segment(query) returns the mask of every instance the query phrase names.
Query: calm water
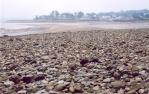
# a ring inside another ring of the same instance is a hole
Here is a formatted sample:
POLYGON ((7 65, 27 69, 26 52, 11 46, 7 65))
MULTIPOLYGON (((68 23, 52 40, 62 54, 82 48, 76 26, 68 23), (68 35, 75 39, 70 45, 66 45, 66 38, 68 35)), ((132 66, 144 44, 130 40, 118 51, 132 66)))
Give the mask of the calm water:
POLYGON ((123 22, 125 23, 119 22, 85 22, 87 23, 83 22, 84 23, 80 22, 76 22, 78 23, 0 23, 0 36, 7 35, 13 36, 20 35, 36 34, 43 33, 59 32, 72 31, 78 31, 83 30, 81 31, 90 30, 95 30, 112 29, 134 29, 145 28, 149 28, 149 22, 145 22, 131 23, 123 22))
POLYGON ((0 23, 0 28, 9 29, 22 29, 31 27, 33 27, 28 24, 30 23, 0 23))
POLYGON ((18 35, 22 35, 31 34, 38 31, 37 30, 36 28, 35 30, 35 24, 31 23, 0 23, 0 36, 7 35, 13 36, 18 35))

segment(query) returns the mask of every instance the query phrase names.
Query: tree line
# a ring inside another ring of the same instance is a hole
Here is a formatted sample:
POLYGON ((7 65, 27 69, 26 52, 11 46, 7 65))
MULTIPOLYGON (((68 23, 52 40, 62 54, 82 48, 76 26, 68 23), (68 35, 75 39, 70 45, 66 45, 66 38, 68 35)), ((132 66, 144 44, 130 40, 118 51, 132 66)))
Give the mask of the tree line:
POLYGON ((65 13, 61 13, 58 11, 57 10, 53 11, 48 15, 43 15, 37 16, 33 19, 36 21, 149 21, 149 10, 145 9, 141 10, 130 10, 126 11, 114 12, 98 13, 93 12, 91 13, 85 13, 81 11, 79 12, 70 13, 66 12, 65 13))

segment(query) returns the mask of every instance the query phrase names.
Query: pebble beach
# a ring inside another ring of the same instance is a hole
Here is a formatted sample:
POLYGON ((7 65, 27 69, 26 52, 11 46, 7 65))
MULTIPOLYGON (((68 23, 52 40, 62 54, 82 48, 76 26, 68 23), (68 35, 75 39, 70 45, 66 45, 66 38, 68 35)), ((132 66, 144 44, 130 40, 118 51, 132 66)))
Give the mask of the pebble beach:
POLYGON ((26 35, 12 36, 4 36, 0 37, 0 94, 149 94, 149 29, 114 29, 112 30, 94 30, 90 31, 64 32, 60 32, 41 34, 26 35))

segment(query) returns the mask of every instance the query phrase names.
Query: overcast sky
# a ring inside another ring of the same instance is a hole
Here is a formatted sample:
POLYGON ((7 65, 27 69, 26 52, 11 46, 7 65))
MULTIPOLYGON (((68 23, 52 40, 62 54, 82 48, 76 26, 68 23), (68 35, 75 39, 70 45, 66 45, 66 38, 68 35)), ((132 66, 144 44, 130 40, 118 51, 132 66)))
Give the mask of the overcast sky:
POLYGON ((34 17, 36 15, 48 14, 53 10, 57 10, 61 12, 73 12, 77 11, 90 12, 106 12, 113 11, 130 10, 147 9, 149 9, 149 0, 0 0, 0 18, 3 19, 30 19, 34 17))

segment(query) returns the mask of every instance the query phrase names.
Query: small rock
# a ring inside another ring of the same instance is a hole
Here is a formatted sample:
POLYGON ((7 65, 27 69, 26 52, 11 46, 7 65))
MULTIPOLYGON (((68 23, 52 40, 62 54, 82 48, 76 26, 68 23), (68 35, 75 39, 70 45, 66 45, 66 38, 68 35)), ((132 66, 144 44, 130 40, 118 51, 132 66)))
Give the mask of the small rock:
POLYGON ((14 82, 15 84, 19 84, 21 80, 19 76, 17 75, 13 75, 15 76, 11 76, 9 79, 9 80, 14 82))
POLYGON ((68 64, 68 62, 67 61, 63 61, 62 65, 65 66, 69 65, 68 64))
POLYGON ((82 50, 82 53, 84 53, 88 50, 82 50))
POLYGON ((120 79, 121 78, 121 74, 117 72, 113 72, 115 73, 113 75, 115 79, 120 79))
POLYGON ((36 94, 50 94, 48 93, 47 93, 45 89, 44 90, 40 90, 35 93, 36 94))
POLYGON ((106 83, 101 83, 100 85, 101 87, 105 87, 106 83))
POLYGON ((139 72, 141 75, 146 76, 146 71, 144 70, 139 72))
POLYGON ((120 88, 125 86, 125 83, 122 81, 113 81, 115 82, 111 82, 111 86, 115 88, 120 88))
POLYGON ((135 80, 137 82, 139 82, 143 80, 139 77, 136 77, 135 80))
POLYGON ((7 80, 7 77, 3 76, 1 77, 0 78, 0 82, 7 80))
POLYGON ((135 94, 136 92, 136 90, 134 89, 129 91, 128 90, 127 94, 135 94))
POLYGON ((54 84, 53 83, 49 83, 46 87, 46 90, 49 91, 53 89, 54 89, 54 84))
POLYGON ((125 87, 126 92, 127 91, 130 91, 130 88, 129 87, 125 87))
POLYGON ((87 64, 88 62, 89 64, 89 60, 87 59, 81 59, 80 61, 80 65, 83 66, 87 64))
POLYGON ((133 71, 139 71, 139 68, 136 66, 128 66, 132 68, 130 69, 133 71))
POLYGON ((16 93, 18 94, 27 94, 27 91, 25 90, 21 90, 16 93))
POLYGON ((51 59, 57 59, 57 55, 53 55, 52 54, 51 59))
POLYGON ((70 84, 66 83, 61 84, 63 83, 59 84, 55 87, 56 92, 57 91, 61 91, 65 89, 65 88, 70 84))
POLYGON ((40 81, 44 84, 48 84, 48 82, 49 81, 45 80, 40 81))
POLYGON ((111 81, 111 79, 109 78, 107 78, 102 81, 106 83, 112 82, 111 81))
POLYGON ((77 93, 78 92, 82 92, 82 88, 80 84, 79 83, 74 86, 77 93))
POLYGON ((61 80, 57 82, 59 83, 57 84, 62 84, 66 81, 63 80, 61 80))
POLYGON ((118 94, 124 94, 124 90, 122 89, 121 88, 118 92, 118 94))
POLYGON ((14 83, 15 82, 11 81, 8 80, 4 82, 5 85, 10 86, 14 85, 14 83))
POLYGON ((36 60, 32 60, 31 59, 30 64, 36 64, 38 62, 36 60))
POLYGON ((80 83, 82 84, 86 87, 90 86, 91 82, 83 81, 80 83))
POLYGON ((70 71, 74 71, 77 67, 77 65, 73 63, 72 64, 68 64, 70 65, 68 66, 70 70, 70 71))
POLYGON ((48 71, 58 71, 58 69, 56 68, 49 68, 48 71))
POLYGON ((75 88, 72 86, 70 86, 69 89, 70 92, 74 93, 75 92, 75 88))
POLYGON ((94 88, 93 86, 93 90, 98 91, 99 90, 99 86, 95 86, 94 88))
POLYGON ((34 80, 37 81, 39 81, 45 79, 45 75, 41 74, 42 75, 37 75, 34 80))
POLYGON ((140 94, 144 94, 145 90, 144 89, 140 89, 139 92, 140 94))
POLYGON ((49 58, 49 56, 42 56, 41 58, 45 60, 48 60, 49 58))
POLYGON ((101 60, 100 62, 98 58, 92 58, 90 62, 99 63, 101 63, 101 60))
POLYGON ((33 80, 33 76, 26 76, 21 79, 21 80, 25 83, 27 84, 32 82, 33 80))
POLYGON ((38 91, 37 85, 36 87, 34 84, 30 84, 29 89, 28 87, 28 92, 30 92, 34 93, 38 91))
POLYGON ((124 70, 124 66, 120 66, 118 67, 119 71, 123 71, 124 70))
POLYGON ((70 80, 70 75, 66 74, 65 75, 63 74, 59 76, 58 79, 61 80, 66 80, 64 81, 70 80))

